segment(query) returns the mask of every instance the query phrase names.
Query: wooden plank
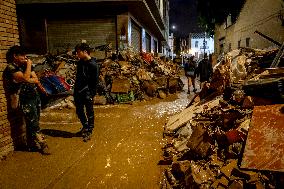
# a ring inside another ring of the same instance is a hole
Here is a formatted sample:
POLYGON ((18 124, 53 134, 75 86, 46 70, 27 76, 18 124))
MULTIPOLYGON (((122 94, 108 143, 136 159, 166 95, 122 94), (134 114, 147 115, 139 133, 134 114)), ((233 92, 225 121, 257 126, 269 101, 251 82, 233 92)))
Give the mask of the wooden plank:
POLYGON ((278 105, 260 106, 256 106, 253 111, 252 120, 251 126, 250 126, 245 148, 241 165, 241 168, 260 170, 279 171, 284 172, 284 115, 284 104, 276 104, 278 105))
POLYGON ((114 79, 112 85, 111 92, 114 93, 128 93, 130 90, 130 81, 127 79, 114 79))
POLYGON ((201 113, 204 109, 205 105, 207 108, 207 110, 209 110, 214 107, 218 105, 221 98, 220 97, 208 102, 201 105, 195 104, 187 108, 178 114, 175 115, 171 117, 166 125, 166 131, 171 132, 172 132, 182 127, 183 126, 193 118, 196 113, 201 113))

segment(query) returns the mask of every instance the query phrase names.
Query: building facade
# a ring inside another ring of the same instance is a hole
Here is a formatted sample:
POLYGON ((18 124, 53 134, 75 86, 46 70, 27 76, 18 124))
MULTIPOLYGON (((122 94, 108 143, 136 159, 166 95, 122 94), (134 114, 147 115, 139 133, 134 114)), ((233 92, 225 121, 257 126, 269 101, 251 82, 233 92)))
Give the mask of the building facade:
POLYGON ((111 44, 113 50, 120 50, 128 46, 132 47, 134 51, 139 52, 166 53, 168 48, 169 20, 168 18, 169 4, 168 0, 146 0, 144 1, 136 0, 46 0, 16 0, 20 27, 19 25, 21 42, 25 46, 33 53, 38 53, 42 54, 47 53, 60 53, 66 51, 66 49, 73 49, 76 44, 85 41, 93 47, 109 44, 111 44))
POLYGON ((173 33, 172 33, 169 35, 168 42, 170 50, 169 57, 172 59, 176 56, 174 52, 175 52, 175 48, 174 44, 175 40, 173 33))
POLYGON ((280 0, 246 0, 237 20, 232 20, 229 14, 226 21, 221 25, 216 25, 215 30, 215 52, 218 54, 242 47, 257 48, 262 49, 272 47, 276 45, 258 34, 254 31, 257 31, 267 36, 280 43, 283 43, 284 39, 284 1, 280 0))
POLYGON ((180 38, 179 45, 180 43, 180 49, 179 47, 180 51, 180 55, 183 57, 188 57, 189 55, 189 49, 190 47, 188 38, 180 38))
POLYGON ((190 33, 189 36, 189 49, 188 53, 192 56, 195 56, 196 59, 200 59, 204 57, 204 53, 206 53, 208 55, 214 53, 214 39, 206 34, 207 33, 190 33))

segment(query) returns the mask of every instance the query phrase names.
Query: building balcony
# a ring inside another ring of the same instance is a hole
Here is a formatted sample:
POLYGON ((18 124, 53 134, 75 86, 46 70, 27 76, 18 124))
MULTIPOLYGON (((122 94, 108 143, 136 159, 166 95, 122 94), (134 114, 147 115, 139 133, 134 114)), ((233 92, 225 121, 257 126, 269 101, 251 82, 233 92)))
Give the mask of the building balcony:
POLYGON ((28 10, 42 14, 49 14, 50 10, 53 12, 62 12, 69 10, 73 11, 84 10, 83 7, 87 7, 87 10, 93 12, 95 16, 95 14, 107 14, 105 15, 119 14, 119 12, 128 11, 138 20, 144 25, 146 25, 159 40, 163 41, 167 41, 168 36, 166 34, 167 27, 164 22, 162 18, 156 1, 150 0, 140 1, 142 0, 16 0, 16 5, 22 7, 23 12, 30 12, 26 10, 28 10))

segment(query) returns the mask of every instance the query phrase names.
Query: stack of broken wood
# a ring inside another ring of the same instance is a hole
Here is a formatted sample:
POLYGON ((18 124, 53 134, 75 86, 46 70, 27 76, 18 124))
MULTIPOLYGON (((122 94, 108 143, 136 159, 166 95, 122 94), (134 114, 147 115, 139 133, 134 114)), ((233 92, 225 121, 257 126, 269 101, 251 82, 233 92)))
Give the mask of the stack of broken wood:
POLYGON ((160 188, 279 188, 283 187, 284 157, 284 124, 284 91, 283 87, 284 75, 284 68, 269 68, 277 51, 272 50, 240 49, 229 53, 215 66, 212 81, 205 86, 200 93, 196 95, 185 110, 171 117, 165 127, 164 135, 165 143, 163 150, 163 156, 159 163, 164 169, 160 188), (265 91, 260 92, 261 88, 265 91))

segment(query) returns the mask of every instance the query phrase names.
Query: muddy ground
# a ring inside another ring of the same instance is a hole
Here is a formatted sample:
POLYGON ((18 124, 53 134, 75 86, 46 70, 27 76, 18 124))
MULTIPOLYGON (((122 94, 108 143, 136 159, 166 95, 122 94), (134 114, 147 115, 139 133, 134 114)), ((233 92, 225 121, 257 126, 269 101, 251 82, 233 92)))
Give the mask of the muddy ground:
POLYGON ((49 145, 53 154, 47 157, 35 152, 26 152, 16 151, 4 161, 0 162, 0 188, 92 188, 137 188, 154 189, 160 187, 161 170, 157 164, 163 154, 161 149, 166 141, 163 138, 163 127, 167 121, 168 117, 180 111, 186 107, 192 95, 187 95, 186 91, 170 96, 163 100, 155 99, 144 102, 135 102, 131 105, 127 104, 99 106, 95 106, 95 127, 91 141, 84 143, 80 137, 76 137, 74 133, 80 130, 80 125, 79 121, 74 113, 74 109, 55 110, 43 111, 41 117, 41 127, 46 136, 49 145))

